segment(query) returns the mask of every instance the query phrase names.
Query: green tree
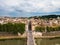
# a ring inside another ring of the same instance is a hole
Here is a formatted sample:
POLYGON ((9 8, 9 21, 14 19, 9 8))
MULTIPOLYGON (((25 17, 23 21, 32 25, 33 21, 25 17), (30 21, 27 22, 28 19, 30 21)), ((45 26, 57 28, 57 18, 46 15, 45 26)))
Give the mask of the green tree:
POLYGON ((7 32, 15 34, 17 34, 19 31, 22 35, 24 33, 25 29, 25 24, 21 23, 13 23, 15 24, 11 23, 6 23, 8 24, 0 24, 0 32, 7 32))
POLYGON ((45 27, 35 27, 35 31, 42 32, 46 31, 45 30, 45 27))

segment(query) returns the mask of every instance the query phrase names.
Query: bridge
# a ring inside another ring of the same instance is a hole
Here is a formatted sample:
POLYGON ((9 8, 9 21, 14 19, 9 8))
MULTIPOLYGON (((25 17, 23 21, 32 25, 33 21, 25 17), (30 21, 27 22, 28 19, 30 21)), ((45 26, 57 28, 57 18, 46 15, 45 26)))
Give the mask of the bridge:
POLYGON ((36 45, 33 34, 31 25, 31 21, 28 21, 27 30, 27 45, 36 45))

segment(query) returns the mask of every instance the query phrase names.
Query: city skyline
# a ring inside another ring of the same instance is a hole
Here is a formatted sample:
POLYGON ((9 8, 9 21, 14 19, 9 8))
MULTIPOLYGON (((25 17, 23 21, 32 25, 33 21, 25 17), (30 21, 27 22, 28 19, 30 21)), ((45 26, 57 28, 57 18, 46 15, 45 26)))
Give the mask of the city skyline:
POLYGON ((36 16, 48 15, 53 14, 60 15, 60 0, 0 0, 0 16, 6 16, 19 17, 23 17, 36 16))

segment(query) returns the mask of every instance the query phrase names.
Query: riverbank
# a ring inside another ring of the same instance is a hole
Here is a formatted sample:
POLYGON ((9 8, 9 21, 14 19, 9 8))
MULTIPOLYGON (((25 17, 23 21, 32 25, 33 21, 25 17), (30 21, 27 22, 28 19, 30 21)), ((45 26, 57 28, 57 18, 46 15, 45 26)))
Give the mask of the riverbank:
POLYGON ((56 38, 60 37, 60 36, 38 36, 36 37, 34 38, 56 38))
MULTIPOLYGON (((1 36, 0 39, 15 39, 24 38, 28 38, 25 36, 26 37, 22 36, 1 36)), ((38 37, 34 36, 36 38, 56 38, 60 37, 60 36, 36 36, 38 37)))
POLYGON ((0 39, 15 39, 22 38, 26 38, 28 37, 18 36, 1 36, 0 39))
MULTIPOLYGON (((60 36, 60 31, 58 32, 51 32, 43 33, 39 33, 39 34, 35 32, 35 34, 33 31, 34 38, 59 38, 60 36)), ((18 35, 6 36, 8 35, 4 36, 0 36, 0 39, 16 39, 23 38, 27 38, 27 34, 25 33, 22 35, 18 35)))

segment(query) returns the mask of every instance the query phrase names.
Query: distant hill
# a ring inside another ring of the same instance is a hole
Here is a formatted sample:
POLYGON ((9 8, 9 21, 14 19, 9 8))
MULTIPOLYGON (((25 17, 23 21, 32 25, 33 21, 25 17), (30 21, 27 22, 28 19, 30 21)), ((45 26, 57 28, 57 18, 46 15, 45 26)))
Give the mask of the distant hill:
POLYGON ((40 18, 44 19, 55 18, 60 17, 60 15, 46 15, 42 16, 34 16, 29 18, 37 18, 35 19, 40 18))
POLYGON ((41 16, 41 18, 55 18, 60 17, 60 15, 44 15, 46 16, 41 16))

